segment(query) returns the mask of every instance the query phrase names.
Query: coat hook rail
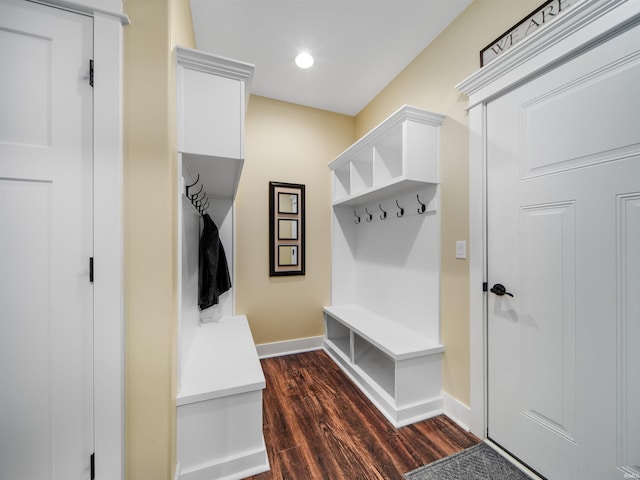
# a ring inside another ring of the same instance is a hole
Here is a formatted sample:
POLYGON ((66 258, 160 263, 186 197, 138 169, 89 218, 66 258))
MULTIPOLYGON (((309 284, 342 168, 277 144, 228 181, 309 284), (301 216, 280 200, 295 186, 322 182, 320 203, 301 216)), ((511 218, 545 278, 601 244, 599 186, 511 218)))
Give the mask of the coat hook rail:
MULTIPOLYGON (((367 223, 373 221, 373 214, 367 209, 370 207, 364 207, 365 213, 359 215, 357 209, 353 210, 355 224, 360 224, 363 218, 363 216, 367 223)), ((417 203, 409 202, 409 208, 413 209, 415 205, 417 205, 416 212, 421 215, 426 213, 428 203, 423 203, 420 198, 419 194, 416 195, 417 203)), ((406 209, 400 205, 399 200, 395 200, 395 205, 397 209, 396 213, 396 217, 400 218, 406 215, 416 215, 411 213, 414 210, 410 210, 408 214, 406 209)), ((379 213, 379 219, 383 220, 387 219, 389 214, 387 210, 383 206, 381 202, 378 205, 379 213)))

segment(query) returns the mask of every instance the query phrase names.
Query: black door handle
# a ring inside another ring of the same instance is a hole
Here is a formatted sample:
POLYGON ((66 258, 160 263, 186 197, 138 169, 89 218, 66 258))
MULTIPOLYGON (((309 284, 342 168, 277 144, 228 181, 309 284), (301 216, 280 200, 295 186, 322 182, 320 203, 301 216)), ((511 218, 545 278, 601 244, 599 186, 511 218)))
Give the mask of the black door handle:
POLYGON ((507 292, 505 286, 499 283, 497 283, 489 290, 493 293, 499 296, 507 295, 513 297, 513 294, 507 292))

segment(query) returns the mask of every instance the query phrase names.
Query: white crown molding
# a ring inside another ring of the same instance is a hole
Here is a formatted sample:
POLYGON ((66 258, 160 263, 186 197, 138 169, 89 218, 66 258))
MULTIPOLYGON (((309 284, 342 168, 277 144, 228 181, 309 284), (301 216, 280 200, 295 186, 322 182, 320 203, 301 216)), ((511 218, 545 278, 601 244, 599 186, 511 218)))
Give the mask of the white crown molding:
POLYGON ((636 0, 584 0, 559 16, 552 22, 547 24, 457 85, 456 88, 470 97, 469 108, 498 95, 503 91, 559 63, 569 59, 640 22, 640 11, 636 0), (605 16, 616 9, 615 15, 605 16))
POLYGON ((214 55, 201 51, 180 46, 176 46, 176 57, 178 64, 193 69, 245 82, 249 84, 252 78, 254 70, 254 65, 220 56, 214 55))
POLYGON ((29 0, 34 2, 75 12, 92 16, 99 14, 114 17, 118 19, 122 25, 129 25, 130 21, 127 15, 122 13, 122 2, 117 0, 111 2, 113 6, 112 10, 92 5, 93 2, 85 0, 84 2, 71 0, 29 0))

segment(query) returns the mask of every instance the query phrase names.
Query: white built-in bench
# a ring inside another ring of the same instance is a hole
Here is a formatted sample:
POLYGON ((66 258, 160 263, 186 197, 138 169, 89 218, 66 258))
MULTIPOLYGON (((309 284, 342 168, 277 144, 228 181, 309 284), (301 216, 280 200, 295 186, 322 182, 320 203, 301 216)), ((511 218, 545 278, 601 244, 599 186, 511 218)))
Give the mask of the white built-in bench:
POLYGON ((441 386, 441 359, 444 346, 421 334, 403 326, 400 322, 390 320, 357 305, 325 306, 324 311, 326 334, 324 345, 329 354, 391 422, 397 428, 442 413, 443 405, 441 386))
POLYGON ((218 321, 200 325, 196 331, 182 375, 180 390, 177 396, 177 444, 180 463, 180 480, 242 478, 266 471, 269 467, 262 429, 262 391, 265 387, 265 379, 246 317, 242 316, 225 317, 218 321))

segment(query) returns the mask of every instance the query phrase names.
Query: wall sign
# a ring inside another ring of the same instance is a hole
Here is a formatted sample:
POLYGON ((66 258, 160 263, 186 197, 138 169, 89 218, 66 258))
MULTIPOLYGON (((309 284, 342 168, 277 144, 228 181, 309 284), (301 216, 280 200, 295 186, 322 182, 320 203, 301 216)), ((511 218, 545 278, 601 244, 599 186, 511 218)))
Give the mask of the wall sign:
POLYGON ((579 3, 583 0, 549 0, 502 35, 480 51, 480 66, 484 66, 496 58, 535 31, 543 25, 551 22, 560 14, 573 5, 579 3))

